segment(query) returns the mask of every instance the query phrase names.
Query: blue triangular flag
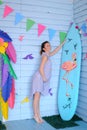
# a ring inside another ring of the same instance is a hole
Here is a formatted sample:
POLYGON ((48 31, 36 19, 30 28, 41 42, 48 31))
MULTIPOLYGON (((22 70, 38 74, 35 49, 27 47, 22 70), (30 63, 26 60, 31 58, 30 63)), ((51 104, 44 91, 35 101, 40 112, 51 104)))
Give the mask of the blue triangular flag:
POLYGON ((86 23, 83 23, 81 27, 82 31, 86 33, 86 23))
POLYGON ((49 35, 49 40, 51 41, 53 38, 56 32, 56 30, 52 29, 48 29, 49 35))
POLYGON ((22 21, 22 20, 24 17, 22 14, 18 13, 16 13, 15 20, 15 25, 22 21))

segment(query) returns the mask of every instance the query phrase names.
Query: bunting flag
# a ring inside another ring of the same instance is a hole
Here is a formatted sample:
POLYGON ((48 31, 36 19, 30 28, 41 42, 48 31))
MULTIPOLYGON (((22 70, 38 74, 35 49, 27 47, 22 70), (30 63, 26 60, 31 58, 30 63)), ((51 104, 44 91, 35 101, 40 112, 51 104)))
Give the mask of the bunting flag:
POLYGON ((24 17, 22 14, 18 13, 16 13, 15 18, 15 25, 22 21, 22 20, 24 17))
POLYGON ((26 27, 26 31, 30 30, 30 29, 35 23, 36 22, 30 19, 27 19, 26 27))
POLYGON ((0 5, 3 4, 2 0, 0 0, 0 5))
POLYGON ((13 12, 13 10, 10 6, 6 5, 4 11, 3 18, 4 18, 9 15, 9 14, 13 12))
POLYGON ((53 38, 56 32, 56 30, 52 29, 48 29, 49 35, 49 40, 51 41, 53 38))
POLYGON ((64 40, 67 34, 68 33, 62 32, 59 33, 60 37, 60 42, 61 44, 64 40))
POLYGON ((39 37, 46 28, 47 27, 41 24, 38 24, 38 35, 39 37))
POLYGON ((81 27, 81 29, 85 34, 86 32, 86 23, 83 23, 81 27))

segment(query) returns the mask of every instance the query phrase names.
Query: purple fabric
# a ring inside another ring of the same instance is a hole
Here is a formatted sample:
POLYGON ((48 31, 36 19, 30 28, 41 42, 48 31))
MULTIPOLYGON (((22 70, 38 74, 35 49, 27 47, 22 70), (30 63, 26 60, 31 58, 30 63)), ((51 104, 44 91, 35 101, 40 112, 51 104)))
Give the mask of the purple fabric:
POLYGON ((2 88, 4 86, 6 82, 8 77, 8 73, 9 69, 8 64, 4 64, 3 62, 2 73, 2 88))
POLYGON ((45 53, 43 53, 42 56, 45 55, 49 58, 48 59, 45 65, 44 70, 47 80, 47 82, 43 82, 43 80, 40 74, 39 70, 34 74, 32 84, 32 94, 30 95, 34 96, 32 95, 36 93, 34 92, 39 92, 44 95, 50 94, 49 93, 50 82, 51 72, 51 61, 49 56, 45 53))

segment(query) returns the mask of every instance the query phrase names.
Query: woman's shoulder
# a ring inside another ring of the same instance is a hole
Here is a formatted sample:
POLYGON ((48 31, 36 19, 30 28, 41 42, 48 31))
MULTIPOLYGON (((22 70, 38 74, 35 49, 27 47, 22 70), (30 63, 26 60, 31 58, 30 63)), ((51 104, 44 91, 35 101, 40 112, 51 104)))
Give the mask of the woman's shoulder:
POLYGON ((45 52, 43 52, 42 55, 43 56, 49 57, 49 55, 45 52))

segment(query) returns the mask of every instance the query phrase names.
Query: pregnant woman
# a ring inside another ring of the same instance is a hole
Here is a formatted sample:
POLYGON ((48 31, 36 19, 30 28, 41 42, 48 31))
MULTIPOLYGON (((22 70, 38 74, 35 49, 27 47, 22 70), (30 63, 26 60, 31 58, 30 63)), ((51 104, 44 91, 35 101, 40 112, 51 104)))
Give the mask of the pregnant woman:
POLYGON ((40 100, 40 96, 41 94, 45 95, 48 94, 49 88, 49 83, 51 75, 51 63, 50 56, 52 56, 58 52, 64 44, 64 42, 61 44, 55 49, 51 52, 50 53, 51 47, 51 46, 49 42, 47 41, 46 41, 42 43, 41 46, 41 52, 40 50, 41 57, 41 61, 40 66, 36 73, 35 73, 33 77, 32 88, 33 104, 34 118, 37 123, 42 123, 43 121, 40 115, 39 104, 40 100))

